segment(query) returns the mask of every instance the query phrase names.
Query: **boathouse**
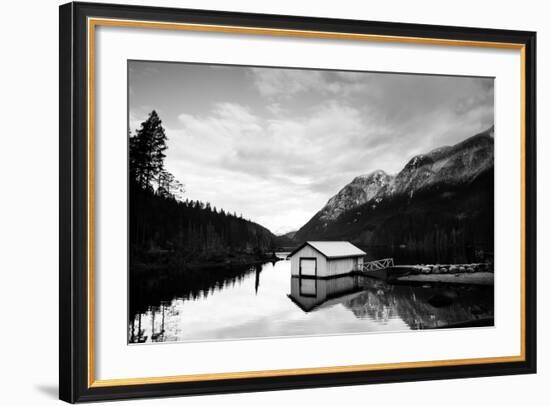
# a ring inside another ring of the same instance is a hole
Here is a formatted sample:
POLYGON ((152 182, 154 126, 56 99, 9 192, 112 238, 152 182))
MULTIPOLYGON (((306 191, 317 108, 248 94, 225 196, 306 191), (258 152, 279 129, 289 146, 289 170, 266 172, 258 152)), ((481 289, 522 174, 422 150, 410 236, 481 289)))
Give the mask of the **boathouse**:
POLYGON ((298 247, 287 256, 291 261, 291 272, 292 276, 307 277, 315 277, 324 278, 348 274, 351 272, 362 268, 364 259, 366 253, 352 244, 346 241, 307 241, 298 247))

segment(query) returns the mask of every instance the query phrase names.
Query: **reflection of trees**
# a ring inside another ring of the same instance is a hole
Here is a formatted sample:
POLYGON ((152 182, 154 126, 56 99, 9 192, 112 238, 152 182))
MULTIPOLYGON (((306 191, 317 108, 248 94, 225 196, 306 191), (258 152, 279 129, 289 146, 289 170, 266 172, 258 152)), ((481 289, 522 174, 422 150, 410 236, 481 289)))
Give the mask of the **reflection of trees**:
POLYGON ((175 273, 167 272, 158 274, 153 277, 138 274, 131 278, 132 288, 132 294, 130 298, 129 343, 142 343, 150 340, 154 342, 165 341, 165 319, 177 316, 178 311, 170 305, 174 299, 189 300, 196 300, 210 296, 216 292, 241 283, 250 273, 255 273, 255 289, 257 293, 260 283, 260 275, 263 268, 262 264, 229 268, 220 268, 197 270, 193 272, 175 273), (147 326, 142 324, 147 320, 147 326))
POLYGON ((258 266, 246 266, 230 268, 200 269, 183 272, 165 272, 161 271, 153 276, 135 272, 130 279, 130 321, 134 318, 136 314, 146 312, 154 307, 158 308, 162 303, 170 301, 175 298, 180 298, 184 300, 195 300, 208 297, 218 291, 241 282, 249 273, 257 271, 257 283, 259 287, 259 277, 258 266))
MULTIPOLYGON (((161 341, 165 341, 164 332, 165 334, 165 319, 167 308, 170 313, 169 304, 162 303, 160 306, 152 306, 149 308, 151 325, 151 341, 157 342, 161 341)), ((130 330, 129 343, 142 343, 147 341, 148 336, 145 335, 145 330, 142 326, 143 313, 139 313, 132 318, 130 322, 130 330)))
POLYGON ((483 287, 463 285, 446 285, 425 287, 413 286, 388 285, 378 281, 374 282, 366 281, 364 292, 345 302, 344 306, 352 311, 357 318, 367 318, 386 323, 389 319, 398 317, 413 329, 420 329, 442 327, 480 319, 492 319, 494 314, 493 291, 492 287, 483 287), (439 303, 443 304, 438 307, 439 303))
POLYGON ((142 327, 142 314, 138 314, 131 319, 129 339, 130 343, 142 343, 146 341, 147 337, 145 335, 145 331, 142 327))
POLYGON ((260 274, 262 269, 262 265, 258 264, 255 267, 255 291, 256 295, 257 295, 260 283, 260 274))

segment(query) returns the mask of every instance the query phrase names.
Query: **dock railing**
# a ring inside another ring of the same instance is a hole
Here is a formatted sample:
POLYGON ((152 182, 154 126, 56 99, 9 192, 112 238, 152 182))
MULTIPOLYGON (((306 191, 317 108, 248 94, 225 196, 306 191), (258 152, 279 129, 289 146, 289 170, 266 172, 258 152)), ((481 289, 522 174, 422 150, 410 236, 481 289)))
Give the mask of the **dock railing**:
POLYGON ((380 270, 395 266, 394 265, 394 261, 393 258, 386 258, 384 259, 376 260, 368 262, 365 262, 360 270, 364 272, 367 272, 380 270))

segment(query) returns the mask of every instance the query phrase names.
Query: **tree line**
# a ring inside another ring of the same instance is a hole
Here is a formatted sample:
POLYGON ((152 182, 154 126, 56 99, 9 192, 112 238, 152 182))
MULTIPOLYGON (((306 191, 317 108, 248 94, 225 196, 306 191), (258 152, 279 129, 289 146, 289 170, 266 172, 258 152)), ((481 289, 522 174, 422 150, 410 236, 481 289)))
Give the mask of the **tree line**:
POLYGON ((184 199, 185 191, 183 183, 167 170, 164 165, 166 156, 168 139, 157 111, 152 111, 134 134, 129 134, 129 170, 130 216, 129 220, 130 260, 136 263, 158 263, 175 264, 179 266, 204 261, 219 261, 230 257, 245 254, 262 254, 275 248, 275 236, 267 229, 236 214, 212 207, 210 203, 196 200, 184 199))

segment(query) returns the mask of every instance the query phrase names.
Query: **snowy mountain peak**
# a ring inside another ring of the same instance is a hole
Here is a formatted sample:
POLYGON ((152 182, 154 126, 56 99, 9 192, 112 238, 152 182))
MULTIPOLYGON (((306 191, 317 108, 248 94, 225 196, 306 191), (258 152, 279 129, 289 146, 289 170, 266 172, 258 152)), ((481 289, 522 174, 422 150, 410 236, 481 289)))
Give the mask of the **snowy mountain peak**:
POLYGON ((342 213, 353 208, 366 203, 380 196, 384 195, 389 188, 393 180, 393 176, 389 175, 381 170, 377 170, 366 175, 362 175, 355 178, 334 196, 331 198, 321 212, 321 219, 326 220, 334 220, 342 213))
POLYGON ((377 180, 385 177, 388 176, 385 171, 381 170, 382 169, 377 169, 370 173, 358 176, 354 179, 352 183, 358 181, 373 179, 377 179, 377 180))
POLYGON ((386 199, 399 195, 414 196, 417 191, 429 187, 442 183, 455 184, 469 182, 488 169, 493 167, 494 153, 493 149, 494 139, 494 126, 486 130, 452 146, 446 146, 434 149, 427 153, 414 156, 397 175, 393 176, 379 169, 367 174, 358 176, 332 197, 318 214, 319 219, 324 222, 336 220, 343 213, 354 208, 371 202, 375 205, 386 199))

